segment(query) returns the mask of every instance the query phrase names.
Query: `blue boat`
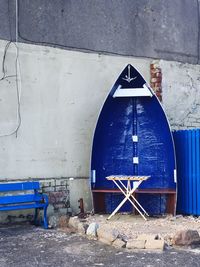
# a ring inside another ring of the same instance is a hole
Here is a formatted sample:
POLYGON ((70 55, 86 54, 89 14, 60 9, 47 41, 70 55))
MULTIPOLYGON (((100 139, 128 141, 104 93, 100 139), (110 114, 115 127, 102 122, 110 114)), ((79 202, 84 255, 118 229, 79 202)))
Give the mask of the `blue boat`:
MULTIPOLYGON (((135 195, 141 204, 149 214, 154 215, 170 213, 175 215, 176 207, 176 165, 173 139, 168 121, 163 109, 157 97, 141 75, 130 63, 122 72, 113 86, 103 106, 98 119, 94 135, 93 142, 91 160, 91 188, 93 193, 94 207, 95 212, 111 212, 123 197, 118 191, 114 184, 106 179, 107 176, 114 175, 151 176, 148 180, 142 183, 136 192, 135 195)), ((132 207, 126 204, 121 211, 131 211, 132 207)))

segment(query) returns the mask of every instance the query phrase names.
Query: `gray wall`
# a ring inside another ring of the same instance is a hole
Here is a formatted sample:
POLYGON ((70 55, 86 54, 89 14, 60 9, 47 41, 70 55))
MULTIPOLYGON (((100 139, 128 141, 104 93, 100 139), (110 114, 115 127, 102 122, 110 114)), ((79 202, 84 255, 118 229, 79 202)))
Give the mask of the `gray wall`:
POLYGON ((161 60, 159 64, 162 70, 163 76, 162 78, 163 100, 164 107, 171 125, 172 129, 200 128, 200 72, 200 65, 185 64, 176 62, 165 61, 161 60))
MULTIPOLYGON (((100 55, 93 53, 83 53, 75 51, 70 51, 43 46, 18 43, 20 68, 18 71, 18 83, 20 98, 20 106, 21 124, 17 133, 17 137, 12 133, 19 123, 17 109, 18 105, 16 87, 16 78, 11 76, 15 73, 16 48, 13 43, 8 49, 5 61, 6 76, 10 76, 0 81, 0 179, 7 178, 22 178, 26 179, 30 177, 36 178, 81 177, 88 177, 90 166, 90 152, 94 130, 97 118, 104 100, 118 76, 126 65, 130 63, 136 67, 144 76, 149 82, 149 68, 151 60, 116 56, 100 55)), ((4 48, 8 42, 0 40, 0 63, 4 54, 4 48)), ((0 67, 0 78, 4 75, 0 67)))
MULTIPOLYGON (((95 51, 125 55, 156 58, 193 63, 199 63, 199 5, 198 0, 110 0, 25 0, 18 0, 19 6, 18 15, 19 40, 23 42, 29 42, 45 44, 67 48, 95 51)), ((15 39, 15 0, 5 1, 0 1, 0 39, 15 39)))

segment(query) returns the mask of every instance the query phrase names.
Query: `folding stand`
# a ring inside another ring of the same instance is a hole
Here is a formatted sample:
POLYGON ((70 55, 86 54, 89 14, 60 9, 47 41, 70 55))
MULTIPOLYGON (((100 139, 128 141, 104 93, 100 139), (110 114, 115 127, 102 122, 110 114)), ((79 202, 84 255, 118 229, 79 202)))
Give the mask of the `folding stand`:
POLYGON ((147 180, 150 176, 125 176, 114 175, 106 177, 107 180, 112 181, 115 183, 115 184, 124 195, 125 197, 112 213, 108 218, 108 220, 113 216, 115 215, 118 210, 122 207, 124 203, 128 200, 132 205, 144 219, 145 220, 147 220, 145 216, 143 215, 149 216, 148 214, 137 200, 133 195, 133 194, 135 191, 143 181, 147 180), (122 181, 125 181, 126 183, 126 187, 124 184, 122 181), (133 201, 131 199, 132 197, 133 201), (143 210, 143 214, 142 212, 143 210))

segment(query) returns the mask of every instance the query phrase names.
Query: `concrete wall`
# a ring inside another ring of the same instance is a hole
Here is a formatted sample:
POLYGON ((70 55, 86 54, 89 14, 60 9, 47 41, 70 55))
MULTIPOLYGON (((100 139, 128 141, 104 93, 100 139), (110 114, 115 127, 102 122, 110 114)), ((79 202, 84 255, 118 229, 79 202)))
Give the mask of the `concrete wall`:
POLYGON ((162 70, 163 75, 162 80, 163 100, 163 104, 166 112, 168 116, 172 129, 200 128, 200 66, 198 65, 185 64, 176 62, 165 61, 161 60, 159 64, 162 70))
MULTIPOLYGON (((134 56, 157 58, 193 63, 199 63, 199 0, 108 0, 48 0, 18 0, 18 13, 17 20, 19 41, 43 44, 62 47, 64 49, 75 49, 134 56)), ((16 24, 15 22, 16 0, 11 0, 7 1, 0 1, 0 39, 14 40, 16 24)))
MULTIPOLYGON (((90 160, 90 152, 93 133, 97 118, 104 100, 116 79, 126 64, 131 63, 149 80, 149 68, 150 60, 115 56, 104 56, 96 54, 89 54, 58 49, 30 45, 20 44, 19 49, 20 70, 21 74, 20 103, 21 125, 16 136, 2 136, 13 131, 17 125, 17 105, 15 77, 7 78, 0 82, 0 98, 1 102, 0 109, 0 148, 0 178, 24 178, 33 177, 37 178, 64 177, 88 177, 90 160)), ((11 75, 15 73, 15 48, 13 44, 9 49, 7 53, 5 66, 7 70, 6 75, 11 75)), ((2 60, 3 52, 6 42, 0 41, 0 61, 2 60)))
MULTIPOLYGON (((56 185, 65 178, 67 185, 67 196, 73 213, 78 213, 78 199, 83 198, 86 212, 92 210, 88 179, 90 166, 90 157, 93 133, 98 115, 106 97, 116 79, 126 64, 131 63, 149 80, 149 72, 150 60, 116 56, 109 56, 69 51, 47 47, 30 45, 20 43, 19 48, 19 63, 18 76, 16 85, 16 48, 13 43, 8 48, 5 59, 5 78, 0 81, 0 176, 1 182, 36 179, 41 181, 41 185, 48 184, 43 191, 48 193, 52 205, 60 205, 62 197, 66 197, 66 191, 58 192, 56 185), (18 112, 17 87, 20 94, 20 108, 21 124, 16 134, 12 134, 19 124, 18 112)), ((7 42, 0 40, 0 62, 3 61, 4 52, 7 42)), ((20 218, 24 217, 20 212, 20 218)), ((49 210, 55 211, 54 207, 49 210)), ((3 76, 3 71, 0 75, 3 76)))

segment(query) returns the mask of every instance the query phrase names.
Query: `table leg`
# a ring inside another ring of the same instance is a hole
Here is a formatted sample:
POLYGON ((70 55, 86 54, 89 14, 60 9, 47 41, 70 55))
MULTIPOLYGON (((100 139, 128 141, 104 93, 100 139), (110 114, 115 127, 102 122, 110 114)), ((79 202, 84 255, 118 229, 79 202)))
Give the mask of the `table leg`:
POLYGON ((128 195, 125 194, 126 197, 124 199, 116 208, 112 213, 107 219, 108 220, 113 216, 116 214, 116 213, 123 205, 129 198, 130 197, 130 193, 126 194, 128 195))
MULTIPOLYGON (((131 196, 133 199, 142 210, 148 217, 149 215, 146 211, 137 200, 132 194, 131 196)), ((120 184, 126 189, 125 185, 119 180, 120 184)), ((137 189, 136 187, 135 191, 137 189)), ((122 190, 121 189, 121 191, 122 191, 122 190)))
POLYGON ((135 187, 126 194, 123 190, 117 183, 114 179, 113 181, 120 190, 125 196, 124 200, 118 205, 118 206, 108 218, 108 221, 113 215, 117 214, 116 213, 127 200, 129 200, 129 201, 133 206, 146 221, 147 219, 145 217, 133 202, 130 198, 130 197, 137 188, 142 181, 139 182, 137 187, 135 187))

